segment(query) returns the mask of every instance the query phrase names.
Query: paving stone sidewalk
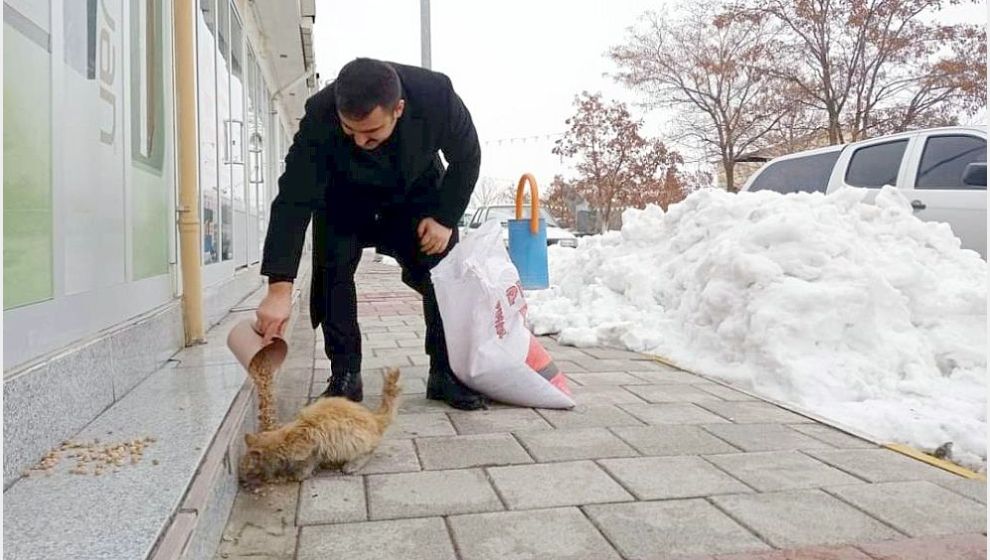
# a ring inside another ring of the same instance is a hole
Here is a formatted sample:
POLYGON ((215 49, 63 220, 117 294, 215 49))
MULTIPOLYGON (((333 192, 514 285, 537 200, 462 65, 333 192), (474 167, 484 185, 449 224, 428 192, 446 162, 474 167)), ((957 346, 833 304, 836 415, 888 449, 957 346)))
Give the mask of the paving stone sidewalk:
MULTIPOLYGON (((564 348, 548 337, 542 341, 570 378, 578 408, 570 412, 496 406, 487 411, 459 412, 424 398, 428 361, 423 349, 424 328, 419 297, 399 282, 399 268, 378 263, 366 252, 358 273, 359 315, 364 338, 366 405, 377 405, 381 366, 401 366, 404 395, 398 418, 373 460, 355 477, 324 471, 305 483, 269 487, 265 495, 239 493, 216 557, 225 559, 376 560, 600 559, 837 560, 906 559, 974 560, 986 558, 986 483, 962 478, 882 448, 701 377, 663 366, 639 355, 612 349, 564 348)), ((309 316, 301 314, 292 339, 290 357, 277 381, 280 418, 286 420, 324 389, 329 367, 320 338, 308 326, 309 316)))

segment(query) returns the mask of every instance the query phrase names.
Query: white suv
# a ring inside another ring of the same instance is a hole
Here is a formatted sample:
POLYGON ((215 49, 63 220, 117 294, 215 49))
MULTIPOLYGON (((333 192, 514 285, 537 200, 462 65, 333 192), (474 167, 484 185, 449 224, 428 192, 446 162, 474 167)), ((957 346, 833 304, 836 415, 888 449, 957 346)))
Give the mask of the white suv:
POLYGON ((774 159, 751 176, 741 191, 771 190, 784 193, 804 191, 829 193, 846 186, 873 188, 892 185, 900 189, 911 203, 917 216, 923 220, 945 222, 961 240, 963 247, 977 251, 985 258, 987 254, 986 173, 987 149, 987 132, 985 127, 948 127, 908 132, 787 155, 774 159))

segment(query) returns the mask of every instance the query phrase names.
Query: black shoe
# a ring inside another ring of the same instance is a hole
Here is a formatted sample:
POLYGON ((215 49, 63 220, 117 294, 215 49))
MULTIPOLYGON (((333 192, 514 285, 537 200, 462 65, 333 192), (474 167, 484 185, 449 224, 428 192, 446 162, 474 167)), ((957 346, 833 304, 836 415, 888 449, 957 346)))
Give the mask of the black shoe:
POLYGON ((363 383, 360 373, 344 373, 331 376, 328 380, 328 385, 325 391, 321 395, 321 397, 344 397, 355 402, 361 402, 363 399, 363 383))
POLYGON ((451 373, 440 373, 436 371, 431 371, 428 378, 426 395, 428 399, 446 402, 449 406, 461 410, 469 410, 487 409, 490 401, 487 397, 467 387, 451 373))

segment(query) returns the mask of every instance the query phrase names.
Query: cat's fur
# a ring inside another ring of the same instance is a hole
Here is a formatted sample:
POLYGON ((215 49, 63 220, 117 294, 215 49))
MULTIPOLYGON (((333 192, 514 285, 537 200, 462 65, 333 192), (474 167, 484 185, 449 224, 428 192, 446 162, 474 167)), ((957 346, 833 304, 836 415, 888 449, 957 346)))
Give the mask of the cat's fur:
POLYGON ((396 414, 399 390, 399 369, 390 369, 385 372, 381 404, 375 412, 342 397, 322 398, 300 410, 295 420, 274 430, 245 435, 247 451, 240 461, 239 477, 246 486, 256 486, 262 483, 286 479, 300 481, 310 476, 317 467, 327 468, 340 466, 345 473, 353 474, 366 464, 396 414))

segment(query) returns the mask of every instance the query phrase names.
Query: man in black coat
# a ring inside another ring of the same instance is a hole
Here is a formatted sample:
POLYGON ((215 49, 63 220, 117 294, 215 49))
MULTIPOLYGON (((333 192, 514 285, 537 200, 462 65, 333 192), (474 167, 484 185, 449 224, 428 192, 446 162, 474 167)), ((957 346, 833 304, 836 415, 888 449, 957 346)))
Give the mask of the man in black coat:
POLYGON ((310 309, 314 329, 322 323, 326 353, 331 361, 331 376, 324 396, 343 396, 355 401, 363 400, 361 373, 361 336, 358 328, 354 276, 363 248, 372 246, 400 262, 403 281, 422 295, 426 325, 425 348, 431 359, 426 396, 466 410, 486 407, 486 399, 459 382, 450 369, 443 328, 429 272, 458 242, 457 223, 467 206, 479 174, 481 150, 471 116, 445 75, 424 69, 362 58, 344 65, 335 81, 306 101, 306 113, 285 159, 285 170, 279 180, 279 192, 272 205, 261 270, 269 278, 268 291, 256 314, 267 339, 282 331, 290 314, 292 283, 297 271, 307 226, 313 218, 313 272, 310 309), (438 153, 442 152, 449 166, 445 169, 438 153))

